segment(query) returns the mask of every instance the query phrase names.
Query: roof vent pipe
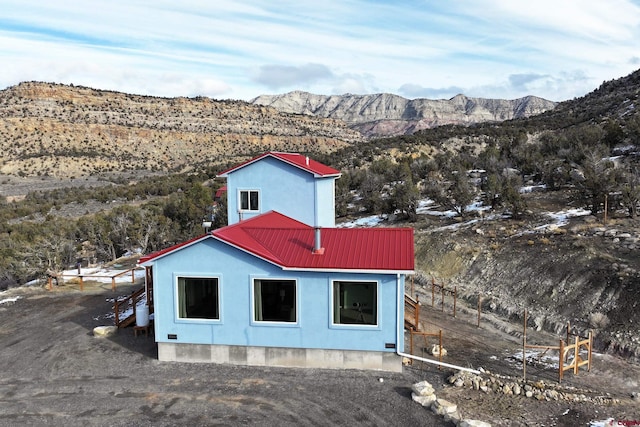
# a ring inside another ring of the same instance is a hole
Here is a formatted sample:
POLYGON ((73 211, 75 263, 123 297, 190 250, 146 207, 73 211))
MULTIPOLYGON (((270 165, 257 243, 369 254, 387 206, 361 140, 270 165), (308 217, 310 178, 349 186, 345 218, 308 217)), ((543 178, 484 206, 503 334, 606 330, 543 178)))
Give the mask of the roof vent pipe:
POLYGON ((321 229, 319 226, 315 226, 317 227, 314 227, 314 243, 313 254, 318 254, 322 255, 324 253, 324 249, 321 244, 321 229))
POLYGON ((310 157, 306 156, 306 166, 309 166, 309 158, 310 157))

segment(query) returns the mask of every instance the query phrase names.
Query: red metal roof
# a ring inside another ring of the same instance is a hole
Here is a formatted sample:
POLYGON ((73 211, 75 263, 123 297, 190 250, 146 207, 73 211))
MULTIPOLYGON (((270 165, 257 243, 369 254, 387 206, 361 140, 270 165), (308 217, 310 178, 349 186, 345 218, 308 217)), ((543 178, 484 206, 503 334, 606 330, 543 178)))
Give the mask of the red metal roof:
POLYGON ((214 237, 287 269, 355 270, 396 271, 410 272, 414 270, 414 251, 413 228, 361 228, 357 229, 335 228, 321 228, 320 233, 321 246, 325 251, 321 254, 313 254, 315 235, 314 228, 276 212, 269 212, 252 219, 240 222, 213 232, 214 237))
POLYGON ((217 198, 221 198, 224 193, 227 192, 227 185, 220 187, 216 192, 214 197, 217 198))
MULTIPOLYGON (((285 269, 299 270, 354 270, 386 272, 414 272, 414 249, 413 228, 360 228, 356 229, 338 228, 320 228, 321 246, 324 250, 322 254, 314 254, 315 232, 314 228, 277 212, 272 211, 253 218, 213 231, 210 236, 277 265, 285 269)), ((173 252, 209 236, 209 234, 141 258, 140 263, 147 262, 173 252)))
POLYGON ((314 174, 314 176, 319 177, 339 176, 341 173, 337 170, 314 160, 306 156, 296 153, 268 152, 244 162, 234 167, 224 171, 217 175, 217 177, 227 177, 228 174, 255 162, 267 157, 272 157, 314 174))
POLYGON ((175 245, 147 255, 143 256, 138 260, 138 264, 143 264, 147 262, 165 255, 169 253, 190 245, 199 241, 210 237, 210 234, 205 234, 175 245))

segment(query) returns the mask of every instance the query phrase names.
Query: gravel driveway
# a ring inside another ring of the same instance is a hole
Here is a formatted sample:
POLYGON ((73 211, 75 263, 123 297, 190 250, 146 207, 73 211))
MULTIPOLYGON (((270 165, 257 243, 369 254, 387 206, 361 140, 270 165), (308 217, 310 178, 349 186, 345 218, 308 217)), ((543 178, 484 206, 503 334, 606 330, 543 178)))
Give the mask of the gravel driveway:
MULTIPOLYGON (((442 375, 432 368, 431 373, 408 368, 401 374, 351 370, 345 371, 332 370, 248 367, 221 365, 157 362, 153 337, 134 336, 131 328, 120 330, 111 338, 95 338, 91 332, 95 326, 113 324, 106 316, 112 312, 109 300, 115 295, 108 289, 98 287, 81 292, 61 288, 50 291, 33 288, 11 290, 0 295, 0 300, 21 295, 20 299, 0 304, 0 426, 33 425, 165 426, 248 425, 403 425, 440 426, 443 420, 412 401, 410 387, 415 382, 426 378, 435 385, 442 384, 442 375)), ((120 286, 116 294, 126 294, 131 290, 120 286)))
MULTIPOLYGON (((131 328, 122 329, 110 338, 93 337, 94 326, 112 325, 112 301, 115 296, 129 294, 135 287, 120 285, 114 294, 109 284, 86 285, 83 292, 68 286, 61 286, 50 291, 39 288, 16 288, 0 294, 0 426, 28 425, 162 426, 180 425, 199 426, 233 426, 238 425, 295 426, 304 425, 447 426, 443 419, 411 400, 411 384, 427 379, 435 388, 438 396, 454 402, 464 417, 489 421, 494 426, 588 426, 590 421, 612 418, 616 421, 640 420, 639 400, 628 397, 640 384, 640 367, 606 355, 597 355, 592 371, 567 376, 566 383, 620 399, 620 405, 610 406, 565 402, 547 402, 456 388, 444 383, 451 372, 439 371, 432 365, 405 367, 403 373, 385 373, 372 371, 275 368, 158 362, 153 337, 134 336, 131 328)), ((425 306, 424 314, 428 329, 443 328, 448 350, 447 362, 475 368, 482 367, 508 375, 518 376, 520 368, 499 356, 518 350, 520 340, 489 325, 477 328, 471 319, 456 319, 425 306)), ((530 368, 531 376, 552 383, 556 380, 553 370, 530 368)))

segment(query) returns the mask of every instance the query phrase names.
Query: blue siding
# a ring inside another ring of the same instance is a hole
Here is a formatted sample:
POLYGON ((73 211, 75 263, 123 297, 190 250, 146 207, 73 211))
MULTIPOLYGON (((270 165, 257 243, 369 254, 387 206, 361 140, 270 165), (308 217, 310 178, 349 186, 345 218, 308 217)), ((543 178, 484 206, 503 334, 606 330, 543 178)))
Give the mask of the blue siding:
POLYGON ((298 220, 308 225, 335 226, 334 189, 335 178, 323 178, 317 179, 310 173, 271 157, 267 157, 230 173, 227 178, 228 216, 228 223, 233 224, 261 213, 273 210, 298 220), (258 190, 260 194, 260 210, 256 213, 244 213, 241 217, 238 211, 239 207, 238 196, 240 190, 258 190))
MULTIPOLYGON (((403 350, 403 335, 397 324, 402 307, 398 302, 398 288, 395 274, 368 274, 301 272, 284 271, 277 267, 213 239, 207 239, 160 258, 153 263, 155 324, 156 340, 162 342, 232 345, 379 351, 396 351, 384 348, 386 343, 397 343, 398 349, 403 350), (331 300, 332 280, 362 280, 378 282, 378 326, 354 326, 332 325, 331 300), (252 322, 253 308, 251 299, 253 278, 293 279, 297 281, 298 323, 275 324, 265 325, 252 322), (196 276, 217 276, 220 280, 220 320, 177 320, 176 278, 181 275, 196 276), (168 339, 169 334, 177 335, 177 339, 168 339)), ((404 277, 400 276, 400 287, 404 290, 404 277)))
POLYGON ((310 225, 317 225, 323 227, 335 227, 335 178, 324 178, 322 179, 316 179, 315 204, 318 208, 316 210, 317 214, 315 223, 306 223, 310 225))

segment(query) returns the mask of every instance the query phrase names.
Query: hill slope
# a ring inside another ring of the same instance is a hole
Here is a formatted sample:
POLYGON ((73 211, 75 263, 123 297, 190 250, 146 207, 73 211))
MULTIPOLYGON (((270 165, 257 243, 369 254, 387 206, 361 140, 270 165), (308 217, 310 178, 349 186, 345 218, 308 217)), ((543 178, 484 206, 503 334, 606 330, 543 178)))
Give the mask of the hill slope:
POLYGON ((206 98, 161 98, 142 96, 63 85, 29 82, 0 91, 0 173, 27 176, 80 176, 112 171, 146 170, 155 171, 182 171, 209 164, 224 162, 236 162, 258 152, 273 150, 308 152, 329 152, 349 144, 361 141, 363 136, 336 120, 286 114, 269 107, 258 106, 239 101, 218 101, 206 98))

